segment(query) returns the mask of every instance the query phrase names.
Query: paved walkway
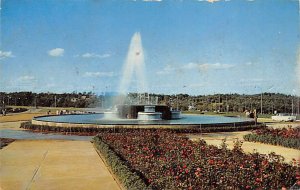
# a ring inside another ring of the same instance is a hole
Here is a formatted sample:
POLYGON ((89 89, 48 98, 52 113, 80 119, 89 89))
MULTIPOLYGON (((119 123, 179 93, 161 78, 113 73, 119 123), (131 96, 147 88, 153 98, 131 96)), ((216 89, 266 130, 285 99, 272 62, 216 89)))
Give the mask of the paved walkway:
POLYGON ((242 148, 246 153, 252 153, 256 151, 261 154, 268 154, 272 152, 274 152, 277 154, 281 155, 285 158, 285 162, 287 163, 291 162, 293 158, 299 161, 300 157, 300 151, 296 149, 288 148, 280 146, 277 146, 266 144, 254 142, 248 142, 243 140, 243 135, 250 133, 252 133, 248 131, 244 131, 240 132, 229 132, 209 133, 201 135, 189 135, 189 139, 196 140, 200 138, 204 139, 207 143, 213 145, 218 146, 222 144, 222 139, 226 138, 226 145, 227 143, 229 149, 233 149, 234 142, 237 138, 241 141, 243 141, 242 148))
POLYGON ((61 189, 65 190, 72 189, 86 189, 90 190, 94 189, 109 190, 120 189, 114 180, 95 150, 91 142, 83 141, 46 140, 19 140, 0 150, 0 189, 6 190, 15 189, 53 189, 57 190, 61 189))

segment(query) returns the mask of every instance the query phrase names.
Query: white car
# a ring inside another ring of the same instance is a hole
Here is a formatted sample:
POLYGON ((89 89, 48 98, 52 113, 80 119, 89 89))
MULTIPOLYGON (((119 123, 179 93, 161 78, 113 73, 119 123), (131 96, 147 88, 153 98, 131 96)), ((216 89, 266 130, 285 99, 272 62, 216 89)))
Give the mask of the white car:
POLYGON ((279 114, 275 116, 270 117, 273 119, 271 120, 278 121, 295 121, 296 120, 296 116, 294 116, 286 114, 279 114))

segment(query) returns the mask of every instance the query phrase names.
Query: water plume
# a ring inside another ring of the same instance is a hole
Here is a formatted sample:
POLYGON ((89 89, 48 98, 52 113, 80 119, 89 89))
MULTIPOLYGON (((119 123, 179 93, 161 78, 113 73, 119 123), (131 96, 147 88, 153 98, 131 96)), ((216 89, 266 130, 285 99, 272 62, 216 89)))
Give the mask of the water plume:
POLYGON ((130 86, 132 86, 136 87, 135 91, 138 93, 146 92, 147 90, 147 84, 145 76, 145 63, 144 52, 142 44, 141 36, 139 32, 135 32, 131 40, 125 63, 124 64, 122 77, 120 83, 119 89, 119 93, 125 95, 129 92, 130 88, 130 86), (132 84, 134 80, 136 84, 132 84))

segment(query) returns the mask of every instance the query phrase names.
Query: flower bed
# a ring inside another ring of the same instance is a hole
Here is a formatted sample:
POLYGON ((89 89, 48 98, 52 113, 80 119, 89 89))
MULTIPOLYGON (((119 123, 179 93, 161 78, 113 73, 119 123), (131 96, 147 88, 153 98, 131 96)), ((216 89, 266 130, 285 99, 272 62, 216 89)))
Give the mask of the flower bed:
POLYGON ((280 129, 276 129, 268 128, 260 129, 255 131, 251 134, 248 134, 244 136, 244 140, 254 142, 260 142, 268 144, 284 146, 285 147, 291 148, 300 149, 300 127, 294 128, 289 127, 287 130, 286 128, 280 129))
POLYGON ((283 163, 283 157, 273 154, 265 155, 261 155, 257 153, 249 154, 243 153, 240 147, 241 143, 237 141, 233 150, 228 150, 225 143, 221 149, 207 144, 202 140, 198 142, 191 141, 186 138, 170 132, 161 130, 133 130, 129 132, 119 133, 101 133, 97 135, 96 139, 108 145, 123 160, 124 160, 133 171, 137 171, 147 184, 149 188, 156 189, 279 189, 283 187, 289 188, 299 180, 299 166, 294 166, 283 163))

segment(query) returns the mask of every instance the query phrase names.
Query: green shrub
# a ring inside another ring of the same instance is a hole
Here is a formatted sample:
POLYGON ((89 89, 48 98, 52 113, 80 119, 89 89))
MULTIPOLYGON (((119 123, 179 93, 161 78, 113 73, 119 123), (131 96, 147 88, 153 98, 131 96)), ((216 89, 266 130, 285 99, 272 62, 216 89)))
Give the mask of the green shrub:
POLYGON ((99 136, 95 136, 93 140, 95 146, 99 151, 104 158, 108 166, 109 166, 111 170, 118 179, 123 186, 127 189, 134 190, 139 190, 150 189, 137 173, 133 172, 119 156, 105 143, 102 140, 99 136))
POLYGON ((275 136, 271 134, 257 134, 251 133, 253 134, 248 134, 244 136, 244 140, 252 142, 259 142, 268 144, 284 146, 285 147, 299 149, 300 151, 300 139, 296 138, 286 138, 279 136, 275 136))

